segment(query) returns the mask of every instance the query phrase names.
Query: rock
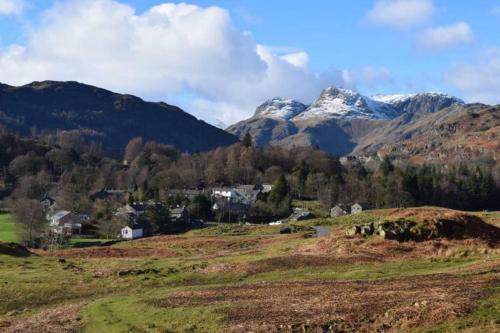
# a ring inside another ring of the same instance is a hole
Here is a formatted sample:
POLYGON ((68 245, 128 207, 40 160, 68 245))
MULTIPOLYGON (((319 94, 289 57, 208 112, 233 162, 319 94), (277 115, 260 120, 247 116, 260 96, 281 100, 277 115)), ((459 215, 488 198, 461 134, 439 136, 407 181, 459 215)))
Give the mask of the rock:
POLYGON ((361 228, 358 226, 354 226, 356 227, 353 227, 347 231, 347 236, 354 236, 361 233, 361 228))

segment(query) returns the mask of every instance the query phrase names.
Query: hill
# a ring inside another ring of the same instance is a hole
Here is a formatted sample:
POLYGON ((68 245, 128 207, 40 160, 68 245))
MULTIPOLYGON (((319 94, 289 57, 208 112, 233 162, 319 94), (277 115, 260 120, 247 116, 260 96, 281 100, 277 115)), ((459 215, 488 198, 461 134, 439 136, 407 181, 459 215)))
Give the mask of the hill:
POLYGON ((0 325, 2 332, 133 332, 152 331, 195 332, 369 332, 382 331, 457 332, 465 327, 475 332, 494 332, 498 330, 500 249, 498 242, 487 242, 471 233, 460 239, 440 238, 418 242, 400 242, 379 237, 349 236, 344 232, 353 225, 379 219, 392 220, 403 218, 418 222, 448 219, 472 226, 486 224, 483 212, 473 214, 430 207, 412 209, 378 210, 336 218, 324 218, 294 223, 299 232, 292 234, 279 234, 281 226, 222 224, 181 235, 161 236, 103 246, 61 250, 53 252, 37 250, 35 255, 20 257, 3 254, 0 247, 0 263, 9 269, 0 270, 0 325), (321 237, 312 237, 308 226, 320 224, 331 227, 331 234, 321 237))
POLYGON ((237 137, 197 119, 177 107, 163 103, 146 102, 135 96, 118 94, 99 88, 75 82, 65 82, 43 81, 19 87, 0 85, 0 124, 22 134, 27 134, 35 129, 39 132, 53 132, 63 130, 78 130, 83 137, 103 144, 106 149, 120 152, 132 138, 140 136, 147 140, 176 146, 179 150, 191 152, 206 151, 237 142, 237 137))
POLYGON ((496 156, 500 151, 500 107, 477 104, 451 107, 426 116, 402 116, 374 130, 360 139, 354 153, 358 155, 369 155, 377 153, 403 159, 409 158, 413 163, 456 163, 466 161, 483 159, 496 160, 496 156))

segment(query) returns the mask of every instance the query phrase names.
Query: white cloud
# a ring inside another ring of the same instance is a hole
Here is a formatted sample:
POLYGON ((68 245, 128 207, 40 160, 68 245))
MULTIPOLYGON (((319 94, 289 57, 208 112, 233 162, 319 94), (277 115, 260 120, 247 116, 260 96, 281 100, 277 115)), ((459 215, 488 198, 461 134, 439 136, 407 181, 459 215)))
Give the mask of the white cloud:
POLYGON ((73 0, 57 4, 44 15, 40 25, 30 33, 25 44, 8 46, 0 55, 0 82, 19 85, 36 80, 75 80, 100 86, 120 92, 126 92, 159 99, 178 94, 194 96, 197 100, 188 110, 198 116, 222 110, 223 116, 215 116, 226 123, 231 123, 251 114, 256 106, 268 98, 276 96, 290 96, 308 101, 315 97, 324 86, 344 83, 340 71, 320 75, 307 70, 309 59, 308 53, 295 51, 291 54, 275 54, 271 48, 257 44, 250 34, 239 31, 233 26, 229 13, 221 7, 202 8, 194 5, 167 3, 153 7, 139 15, 132 7, 113 0, 73 0))
POLYGON ((346 70, 343 72, 345 81, 350 82, 354 85, 360 84, 363 86, 371 89, 394 84, 394 79, 392 75, 388 69, 382 67, 380 68, 367 66, 359 69, 350 70, 346 70))
POLYGON ((437 50, 465 43, 471 43, 474 39, 474 35, 468 24, 464 22, 459 22, 451 25, 435 27, 427 29, 421 33, 418 40, 420 46, 426 49, 437 50))
POLYGON ((429 21, 435 10, 432 0, 376 0, 372 9, 368 12, 367 17, 372 21, 379 24, 392 26, 399 28, 410 28, 429 21))
POLYGON ((23 10, 25 7, 25 2, 22 0, 0 0, 0 15, 9 15, 20 14, 23 10))
POLYGON ((491 14, 496 15, 500 15, 500 6, 497 6, 493 8, 492 7, 491 14))
POLYGON ((476 63, 457 65, 445 74, 445 81, 463 91, 465 98, 468 102, 480 102, 494 104, 500 104, 500 48, 485 51, 476 63))
POLYGON ((302 69, 307 69, 309 65, 309 56, 306 52, 300 51, 302 52, 299 52, 287 54, 281 57, 284 60, 297 67, 304 68, 302 69))

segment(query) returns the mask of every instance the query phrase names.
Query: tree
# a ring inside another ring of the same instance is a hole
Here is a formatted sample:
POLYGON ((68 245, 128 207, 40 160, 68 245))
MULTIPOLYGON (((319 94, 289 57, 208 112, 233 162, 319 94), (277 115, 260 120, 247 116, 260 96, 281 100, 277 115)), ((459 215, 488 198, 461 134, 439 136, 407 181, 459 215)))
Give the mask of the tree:
POLYGON ((121 229, 128 225, 130 222, 127 216, 120 215, 116 215, 110 220, 102 220, 98 221, 98 232, 100 236, 109 239, 115 239, 121 234, 121 229))
POLYGON ((249 132, 247 132, 244 137, 242 141, 243 146, 245 146, 247 148, 251 147, 253 144, 253 139, 249 132))
POLYGON ((170 218, 170 214, 168 208, 162 205, 155 205, 153 206, 149 206, 146 210, 143 221, 144 220, 145 224, 148 224, 153 234, 161 233, 165 233, 169 231, 170 218))
POLYGON ((307 177, 309 173, 309 170, 307 165, 303 159, 299 163, 294 166, 292 174, 296 182, 296 192, 298 199, 302 199, 305 192, 305 186, 307 177))
POLYGON ((289 186, 285 177, 282 173, 273 185, 273 187, 269 195, 269 202, 276 207, 280 205, 285 199, 289 194, 289 186))
POLYGON ((15 217, 16 223, 20 225, 22 229, 22 239, 25 246, 32 247, 36 246, 42 233, 45 228, 46 224, 45 216, 43 207, 38 200, 33 200, 23 198, 13 201, 11 206, 11 210, 15 217))
POLYGON ((193 200, 188 206, 188 208, 189 216, 198 218, 205 219, 205 220, 209 218, 211 214, 211 206, 212 208, 211 201, 204 195, 197 195, 193 200))
POLYGON ((144 147, 144 145, 142 137, 137 137, 130 140, 126 147, 125 152, 124 160, 128 162, 129 163, 131 162, 140 154, 144 147))
POLYGON ((384 176, 387 176, 394 171, 394 166, 391 161, 389 157, 385 156, 383 160, 381 165, 380 168, 384 176))

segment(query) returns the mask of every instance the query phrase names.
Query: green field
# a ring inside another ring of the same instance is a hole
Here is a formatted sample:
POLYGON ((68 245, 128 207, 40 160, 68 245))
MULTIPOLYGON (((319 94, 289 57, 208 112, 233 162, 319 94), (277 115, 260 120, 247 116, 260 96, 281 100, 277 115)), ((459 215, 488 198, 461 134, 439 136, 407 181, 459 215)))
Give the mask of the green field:
POLYGON ((383 331, 406 332, 494 332, 500 330, 500 288, 500 247, 479 241, 439 241, 405 244, 374 238, 346 238, 341 229, 382 216, 387 212, 374 212, 335 219, 329 218, 300 222, 304 225, 329 225, 336 234, 320 238, 312 237, 307 227, 295 234, 279 235, 280 226, 223 224, 191 231, 183 235, 163 236, 96 247, 65 249, 52 253, 41 251, 30 257, 0 256, 0 331, 6 326, 7 331, 78 332, 249 332, 322 332, 330 326, 332 332, 383 331))
POLYGON ((3 242, 19 242, 20 238, 19 233, 19 227, 15 223, 12 216, 9 214, 0 214, 0 241, 3 242))

